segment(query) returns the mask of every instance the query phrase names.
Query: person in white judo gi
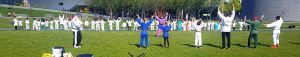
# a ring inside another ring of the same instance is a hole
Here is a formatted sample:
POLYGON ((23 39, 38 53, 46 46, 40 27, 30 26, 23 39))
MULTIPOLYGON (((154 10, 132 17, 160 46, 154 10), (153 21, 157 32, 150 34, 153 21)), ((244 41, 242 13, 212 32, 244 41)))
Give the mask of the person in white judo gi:
POLYGON ((264 24, 264 26, 268 27, 272 27, 273 29, 273 43, 271 47, 274 48, 278 48, 279 46, 279 41, 280 29, 283 22, 283 20, 281 16, 277 16, 276 19, 277 20, 269 24, 264 24))

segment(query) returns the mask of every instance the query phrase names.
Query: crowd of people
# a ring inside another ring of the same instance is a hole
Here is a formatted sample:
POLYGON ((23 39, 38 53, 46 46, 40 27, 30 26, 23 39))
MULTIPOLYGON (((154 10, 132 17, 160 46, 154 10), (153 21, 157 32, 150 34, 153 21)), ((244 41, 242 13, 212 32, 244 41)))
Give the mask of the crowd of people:
MULTIPOLYGON (((202 37, 201 32, 204 31, 221 31, 222 36, 222 49, 226 49, 225 48, 226 45, 228 50, 230 47, 231 31, 235 31, 238 27, 235 25, 239 24, 239 31, 243 31, 247 26, 247 29, 251 31, 250 32, 248 40, 248 44, 247 48, 255 48, 257 47, 258 39, 258 31, 259 27, 262 23, 262 18, 259 19, 258 17, 253 17, 253 19, 235 19, 235 14, 234 7, 231 15, 225 15, 218 9, 218 16, 221 18, 218 20, 207 20, 197 19, 193 17, 189 19, 188 18, 184 19, 168 19, 168 14, 166 11, 165 15, 159 16, 156 12, 153 16, 146 18, 148 17, 141 18, 137 13, 137 17, 136 19, 130 18, 131 19, 116 18, 110 19, 100 18, 96 18, 92 20, 85 20, 83 21, 75 15, 71 16, 68 18, 65 17, 65 15, 59 15, 59 17, 55 19, 51 18, 50 19, 44 18, 33 18, 32 25, 32 29, 30 29, 30 20, 26 17, 25 24, 25 29, 28 30, 62 30, 73 31, 74 40, 73 44, 75 48, 81 48, 80 44, 82 36, 80 31, 83 30, 107 31, 118 31, 122 30, 127 31, 140 31, 140 40, 141 38, 140 44, 140 48, 144 47, 144 43, 145 41, 147 50, 149 45, 148 40, 148 31, 157 31, 157 38, 161 36, 161 32, 163 32, 162 38, 163 36, 164 40, 164 47, 169 47, 169 31, 173 30, 174 31, 195 31, 195 46, 199 48, 200 47, 202 46, 202 37), (255 43, 254 47, 250 47, 251 43, 250 45, 252 39, 254 39, 254 43, 255 43)), ((269 27, 273 27, 273 39, 274 43, 271 48, 275 48, 279 47, 279 40, 280 28, 283 21, 281 16, 277 16, 276 21, 270 24, 263 24, 264 26, 269 27)), ((23 21, 19 18, 14 18, 12 23, 15 28, 15 30, 23 29, 23 21)))

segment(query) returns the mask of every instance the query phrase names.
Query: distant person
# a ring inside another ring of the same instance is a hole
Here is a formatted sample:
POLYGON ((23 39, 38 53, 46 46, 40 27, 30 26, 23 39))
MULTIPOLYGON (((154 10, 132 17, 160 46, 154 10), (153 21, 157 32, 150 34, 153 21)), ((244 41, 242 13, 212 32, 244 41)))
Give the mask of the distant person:
POLYGON ((221 13, 220 8, 219 6, 218 11, 218 15, 221 19, 221 24, 222 28, 221 32, 222 30, 222 49, 225 49, 225 43, 226 45, 225 40, 226 38, 227 40, 227 46, 229 50, 230 46, 230 41, 231 35, 230 34, 232 26, 231 28, 232 24, 233 19, 234 21, 235 14, 235 10, 233 5, 233 10, 231 16, 225 16, 221 13))
POLYGON ((28 18, 27 17, 25 21, 26 29, 27 30, 31 29, 30 28, 29 24, 30 22, 28 18))
POLYGON ((116 30, 119 31, 120 29, 120 25, 121 19, 118 19, 114 20, 116 26, 116 30))
POLYGON ((272 27, 273 29, 273 46, 272 44, 271 48, 278 48, 279 46, 279 41, 280 29, 283 22, 283 20, 281 16, 277 16, 276 19, 276 21, 269 24, 264 24, 264 26, 268 27, 272 27))
POLYGON ((18 22, 19 23, 17 18, 14 17, 13 22, 13 23, 15 30, 18 30, 18 24, 19 26, 18 22))
POLYGON ((23 23, 22 19, 19 19, 18 22, 18 27, 19 29, 23 29, 23 23))

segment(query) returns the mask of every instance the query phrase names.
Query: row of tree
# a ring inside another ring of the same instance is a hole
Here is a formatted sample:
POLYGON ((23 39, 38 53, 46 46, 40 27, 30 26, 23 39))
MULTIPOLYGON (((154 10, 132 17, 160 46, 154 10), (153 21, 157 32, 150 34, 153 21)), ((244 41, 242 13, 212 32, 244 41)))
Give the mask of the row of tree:
POLYGON ((223 6, 221 7, 224 12, 229 12, 231 7, 233 3, 235 5, 237 10, 239 11, 240 9, 240 3, 235 3, 240 1, 238 0, 234 0, 230 3, 224 3, 219 1, 221 0, 92 0, 90 1, 88 6, 92 12, 93 11, 95 13, 101 13, 104 15, 117 16, 128 17, 132 17, 136 14, 140 14, 143 16, 148 16, 154 14, 154 12, 157 12, 159 16, 162 16, 167 12, 171 14, 173 14, 173 16, 182 16, 177 18, 181 18, 185 15, 183 14, 190 14, 192 11, 193 13, 192 15, 198 17, 201 11, 202 10, 206 9, 209 14, 211 14, 212 10, 218 7, 219 6, 223 6))

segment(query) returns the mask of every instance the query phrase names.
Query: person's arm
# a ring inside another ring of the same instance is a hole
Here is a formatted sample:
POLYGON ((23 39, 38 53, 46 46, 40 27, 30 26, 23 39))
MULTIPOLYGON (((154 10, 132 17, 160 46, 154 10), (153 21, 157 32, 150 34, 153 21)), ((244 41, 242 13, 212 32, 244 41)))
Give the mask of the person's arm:
POLYGON ((164 19, 167 20, 168 16, 168 13, 166 13, 166 15, 164 19))
POLYGON ((249 24, 253 24, 253 22, 248 20, 244 21, 249 24))
POLYGON ((230 17, 230 19, 234 19, 235 15, 235 9, 233 5, 233 9, 232 14, 230 17))
POLYGON ((221 13, 220 8, 219 6, 218 10, 218 14, 221 19, 224 19, 226 17, 221 13))
POLYGON ((277 21, 273 22, 269 24, 264 25, 267 27, 273 27, 277 25, 277 21))

